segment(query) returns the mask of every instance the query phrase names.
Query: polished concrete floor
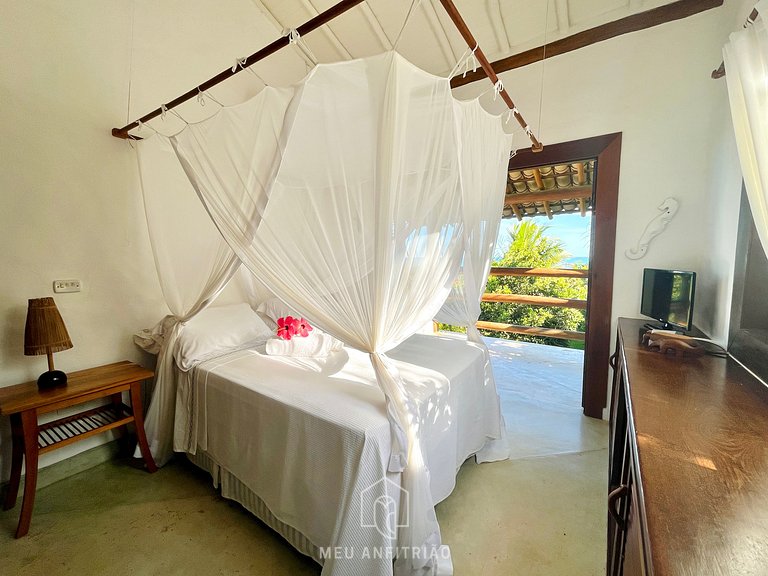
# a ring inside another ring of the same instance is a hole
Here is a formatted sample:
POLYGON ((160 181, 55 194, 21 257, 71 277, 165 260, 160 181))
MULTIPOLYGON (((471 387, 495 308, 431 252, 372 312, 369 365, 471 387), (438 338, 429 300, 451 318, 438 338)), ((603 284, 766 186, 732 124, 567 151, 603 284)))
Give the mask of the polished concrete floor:
MULTIPOLYGON (((514 456, 510 461, 478 465, 470 460, 460 470, 456 491, 437 508, 444 540, 452 549, 455 575, 490 576, 588 576, 604 574, 607 458, 607 424, 581 416, 579 407, 582 352, 500 340, 489 340, 514 456)), ((20 508, 0 513, 0 574, 5 575, 221 575, 319 575, 320 567, 297 552, 237 505, 217 496, 209 477, 181 459, 150 476, 120 460, 108 462, 39 490, 29 536, 19 540, 12 539, 20 508)))

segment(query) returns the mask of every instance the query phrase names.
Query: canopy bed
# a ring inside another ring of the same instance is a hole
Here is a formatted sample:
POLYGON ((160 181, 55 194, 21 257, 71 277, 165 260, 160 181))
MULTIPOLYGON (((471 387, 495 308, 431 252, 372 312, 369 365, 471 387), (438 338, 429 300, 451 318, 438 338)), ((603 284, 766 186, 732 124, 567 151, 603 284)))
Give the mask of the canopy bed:
MULTIPOLYGON (((388 471, 392 445, 384 398, 367 355, 349 347, 318 358, 267 355, 261 342, 208 353, 201 340, 221 342, 228 334, 215 335, 219 330, 258 325, 259 321, 248 305, 211 306, 188 323, 177 344, 176 364, 193 366, 184 376, 176 366, 178 386, 173 449, 186 453, 191 461, 209 472, 224 497, 235 500, 284 537, 295 548, 323 565, 323 574, 354 574, 383 575, 392 574, 392 550, 396 550, 398 520, 391 525, 381 513, 396 511, 401 503, 400 474, 388 471)), ((433 505, 445 499, 454 489, 457 470, 467 457, 477 453, 478 460, 499 458, 498 447, 488 440, 497 422, 487 403, 476 401, 485 394, 496 394, 484 385, 485 360, 483 347, 458 337, 416 334, 386 354, 401 376, 418 415, 422 446, 433 505)), ((438 563, 448 560, 446 548, 434 552, 438 563)))
POLYGON ((170 137, 156 133, 136 144, 148 225, 161 286, 172 315, 136 340, 158 354, 156 386, 146 420, 147 438, 156 461, 162 465, 174 450, 186 452, 221 483, 224 495, 240 501, 299 548, 323 563, 323 574, 392 574, 412 574, 450 574, 450 552, 442 543, 433 506, 452 491, 458 466, 473 453, 482 461, 506 458, 504 427, 487 349, 474 326, 500 219, 511 140, 500 118, 487 113, 477 101, 459 102, 452 97, 449 79, 423 72, 394 51, 358 60, 316 65, 301 82, 289 87, 267 87, 249 101, 226 108, 170 137), (265 355, 263 342, 273 334, 246 307, 237 312, 206 309, 241 266, 267 291, 345 347, 312 359, 265 355), (468 340, 412 335, 435 316, 468 328, 468 340), (330 547, 352 548, 339 559, 321 551, 330 547), (372 549, 384 555, 371 564, 372 549), (366 511, 365 498, 373 495, 373 505, 366 511))

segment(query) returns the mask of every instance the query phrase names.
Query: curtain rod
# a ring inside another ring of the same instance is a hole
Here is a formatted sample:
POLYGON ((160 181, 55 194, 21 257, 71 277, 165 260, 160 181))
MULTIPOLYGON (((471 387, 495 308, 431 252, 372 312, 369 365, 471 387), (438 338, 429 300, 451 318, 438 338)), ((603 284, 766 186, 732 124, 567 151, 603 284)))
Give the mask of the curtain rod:
MULTIPOLYGON (((500 82, 491 64, 484 54, 452 0, 439 0, 470 49, 474 50, 475 55, 489 79, 495 86, 500 82)), ((507 105, 520 125, 525 131, 532 143, 531 151, 535 152, 539 152, 543 150, 543 146, 533 134, 524 118, 520 113, 506 90, 502 85, 499 94, 507 105)))
MULTIPOLYGON (((246 58, 247 65, 235 67, 234 72, 230 67, 178 97, 165 104, 165 110, 170 110, 206 91, 242 71, 246 68, 276 52, 290 43, 289 36, 282 36, 246 58)), ((296 29, 300 37, 322 26, 350 9, 363 2, 363 0, 343 0, 304 23, 296 29)), ((163 107, 160 107, 121 128, 113 128, 111 133, 115 137, 125 139, 137 139, 127 132, 148 121, 161 115, 164 111, 163 107)))
MULTIPOLYGON (((718 79, 724 77, 726 73, 724 62, 721 62, 718 68, 712 71, 711 76, 712 79, 718 79)), ((746 28, 750 25, 754 23, 757 18, 759 14, 758 10, 754 7, 744 24, 743 28, 746 28)))
MULTIPOLYGON (((121 128, 113 128, 111 133, 115 137, 123 139, 137 139, 129 131, 150 120, 159 116, 165 111, 170 110, 206 91, 291 43, 288 36, 283 36, 246 58, 247 65, 227 69, 171 101, 121 128)), ((473 49, 475 55, 489 79, 495 86, 501 82, 457 9, 451 0, 439 0, 470 49, 473 49)), ((318 28, 364 1, 362 0, 343 0, 295 29, 302 36, 318 28)), ((534 135, 502 84, 499 94, 507 105, 520 125, 526 132, 532 143, 531 151, 538 152, 544 147, 534 135)))

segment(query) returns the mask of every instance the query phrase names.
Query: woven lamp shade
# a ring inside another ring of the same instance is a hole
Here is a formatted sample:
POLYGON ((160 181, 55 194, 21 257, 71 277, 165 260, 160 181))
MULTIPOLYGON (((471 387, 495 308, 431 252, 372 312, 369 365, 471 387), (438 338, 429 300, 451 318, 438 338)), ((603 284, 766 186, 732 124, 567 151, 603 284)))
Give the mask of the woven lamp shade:
POLYGON ((52 297, 29 299, 24 340, 24 355, 41 355, 49 352, 53 353, 69 349, 73 346, 62 318, 52 297))

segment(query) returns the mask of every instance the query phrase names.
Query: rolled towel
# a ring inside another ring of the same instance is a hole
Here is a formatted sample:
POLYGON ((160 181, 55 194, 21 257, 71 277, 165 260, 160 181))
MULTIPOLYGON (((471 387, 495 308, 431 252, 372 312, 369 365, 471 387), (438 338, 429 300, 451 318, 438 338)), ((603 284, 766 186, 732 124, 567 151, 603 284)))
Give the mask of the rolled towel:
POLYGON ((266 343, 266 355, 301 357, 325 357, 343 348, 343 343, 327 334, 318 332, 312 332, 308 337, 294 337, 290 340, 285 340, 278 338, 270 338, 266 343))

